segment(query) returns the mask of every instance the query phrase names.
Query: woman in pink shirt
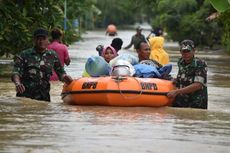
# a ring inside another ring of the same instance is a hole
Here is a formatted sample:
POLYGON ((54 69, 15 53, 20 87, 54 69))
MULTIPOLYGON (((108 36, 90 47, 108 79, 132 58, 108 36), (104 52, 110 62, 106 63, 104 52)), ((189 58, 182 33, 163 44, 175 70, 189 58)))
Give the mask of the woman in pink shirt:
MULTIPOLYGON (((61 37, 62 39, 63 34, 61 30, 57 28, 55 28, 51 31, 52 41, 48 46, 48 49, 53 50, 57 53, 58 56, 63 67, 64 67, 64 64, 68 66, 70 64, 70 60, 67 46, 61 42, 61 37)), ((55 81, 59 80, 57 75, 53 70, 52 73, 53 74, 50 79, 50 80, 55 81)))

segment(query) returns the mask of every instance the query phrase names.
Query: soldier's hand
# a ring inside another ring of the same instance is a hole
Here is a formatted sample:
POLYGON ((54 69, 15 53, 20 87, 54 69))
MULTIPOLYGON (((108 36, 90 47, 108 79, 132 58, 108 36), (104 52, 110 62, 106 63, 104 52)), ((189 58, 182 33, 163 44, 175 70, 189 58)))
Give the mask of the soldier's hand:
POLYGON ((16 90, 17 92, 22 93, 25 91, 25 88, 23 84, 19 82, 15 82, 16 90))
POLYGON ((65 84, 69 84, 74 80, 70 77, 72 76, 66 75, 64 75, 63 78, 63 82, 67 83, 65 84))
POLYGON ((173 90, 169 92, 168 91, 167 97, 171 99, 173 99, 179 94, 178 90, 173 90))

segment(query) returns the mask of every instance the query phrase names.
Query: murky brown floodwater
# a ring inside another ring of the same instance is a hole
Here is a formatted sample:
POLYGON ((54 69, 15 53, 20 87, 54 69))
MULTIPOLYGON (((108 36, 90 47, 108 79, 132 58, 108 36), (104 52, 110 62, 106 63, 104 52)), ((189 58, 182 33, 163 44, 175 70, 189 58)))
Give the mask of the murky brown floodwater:
MULTIPOLYGON (((42 152, 49 153, 103 152, 120 152, 124 153, 129 152, 174 153, 178 152, 183 153, 191 153, 195 152, 210 153, 229 153, 230 147, 230 57, 221 52, 198 52, 199 57, 206 59, 209 67, 208 78, 209 100, 209 105, 208 110, 190 109, 182 109, 166 107, 159 108, 143 107, 112 107, 90 106, 71 106, 62 104, 60 96, 62 87, 62 83, 58 82, 52 82, 51 103, 39 102, 34 100, 15 97, 14 85, 7 79, 0 79, 0 152, 9 153, 38 153, 42 152)), ((72 61, 71 65, 66 68, 67 72, 75 78, 81 76, 86 58, 92 55, 98 55, 94 48, 99 44, 110 44, 112 38, 104 35, 104 31, 93 31, 84 35, 84 41, 78 42, 70 47, 70 53, 72 61)), ((171 60, 174 66, 172 74, 174 77, 177 72, 176 62, 180 52, 167 50, 170 54, 171 60)), ((134 31, 119 31, 119 36, 124 40, 124 46, 128 44, 134 31)), ((127 52, 135 54, 132 50, 119 52, 127 52)), ((167 43, 166 46, 176 45, 172 43, 167 43)), ((146 35, 149 33, 144 31, 146 35)))

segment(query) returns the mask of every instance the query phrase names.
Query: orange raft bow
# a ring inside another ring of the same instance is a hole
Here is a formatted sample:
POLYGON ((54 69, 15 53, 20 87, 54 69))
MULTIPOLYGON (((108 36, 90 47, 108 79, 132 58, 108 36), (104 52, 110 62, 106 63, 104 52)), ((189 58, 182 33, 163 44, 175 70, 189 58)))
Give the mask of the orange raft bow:
POLYGON ((65 103, 76 105, 92 105, 115 106, 150 106, 154 107, 167 106, 171 105, 172 100, 167 97, 167 93, 175 88, 173 85, 172 81, 165 80, 154 78, 146 78, 124 77, 114 77, 109 76, 105 77, 85 77, 74 80, 70 85, 64 85, 62 93, 62 98, 65 103))

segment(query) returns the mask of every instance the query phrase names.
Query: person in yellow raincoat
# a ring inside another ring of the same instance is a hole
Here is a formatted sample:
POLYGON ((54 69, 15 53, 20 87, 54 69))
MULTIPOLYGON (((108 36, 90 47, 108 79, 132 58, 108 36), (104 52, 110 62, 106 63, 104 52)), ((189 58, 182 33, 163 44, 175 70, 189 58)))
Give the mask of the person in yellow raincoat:
POLYGON ((154 31, 155 36, 152 36, 148 39, 151 51, 150 56, 149 58, 153 60, 155 60, 162 65, 165 65, 169 63, 169 56, 167 52, 165 51, 163 47, 164 43, 163 31, 159 28, 154 31))

